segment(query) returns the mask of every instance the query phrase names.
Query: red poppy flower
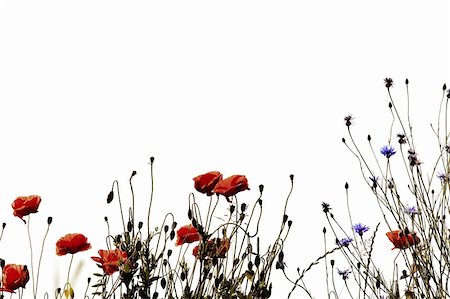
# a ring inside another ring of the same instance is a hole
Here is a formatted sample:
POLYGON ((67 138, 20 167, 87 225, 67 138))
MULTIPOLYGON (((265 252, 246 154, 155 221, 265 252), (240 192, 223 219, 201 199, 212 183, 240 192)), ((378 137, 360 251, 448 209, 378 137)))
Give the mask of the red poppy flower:
POLYGON ((246 190, 249 190, 248 183, 248 182, 245 176, 241 175, 234 175, 218 182, 215 187, 213 191, 224 196, 228 199, 228 197, 235 195, 239 192, 246 190))
POLYGON ((395 230, 386 233, 387 236, 394 246, 392 249, 405 249, 411 246, 416 245, 420 243, 420 239, 419 238, 415 233, 411 233, 405 234, 405 232, 401 230, 395 230))
POLYGON ((202 193, 205 193, 209 196, 213 195, 213 190, 216 185, 222 178, 223 177, 221 173, 216 171, 212 171, 198 176, 192 179, 195 181, 194 186, 196 190, 202 193))
POLYGON ((15 290, 21 287, 24 288, 29 279, 29 273, 26 265, 8 264, 4 266, 2 274, 2 288, 0 288, 0 291, 4 291, 14 293, 14 289, 15 290))
POLYGON ((123 264, 126 261, 127 257, 127 253, 121 250, 117 249, 113 250, 99 250, 98 252, 100 256, 101 257, 91 257, 95 262, 99 263, 102 268, 107 275, 111 275, 115 272, 119 270, 119 266, 123 264))
POLYGON ((193 255, 197 258, 225 258, 226 254, 230 247, 230 243, 229 239, 223 238, 225 239, 215 238, 214 238, 207 241, 206 244, 201 244, 194 247, 193 251, 193 255))
POLYGON ((73 233, 75 234, 68 234, 62 237, 57 241, 56 246, 56 254, 60 256, 68 254, 68 253, 73 254, 78 252, 87 250, 91 248, 91 244, 87 242, 87 238, 82 234, 78 233, 73 233))
POLYGON ((24 222, 23 217, 28 215, 32 213, 37 213, 41 200, 41 197, 37 195, 31 195, 29 196, 21 196, 17 197, 11 205, 14 211, 13 210, 13 215, 18 217, 23 220, 24 222))
POLYGON ((192 226, 192 224, 191 224, 180 227, 179 230, 178 228, 177 235, 176 246, 182 245, 182 244, 195 242, 200 240, 200 235, 197 230, 197 229, 192 226))

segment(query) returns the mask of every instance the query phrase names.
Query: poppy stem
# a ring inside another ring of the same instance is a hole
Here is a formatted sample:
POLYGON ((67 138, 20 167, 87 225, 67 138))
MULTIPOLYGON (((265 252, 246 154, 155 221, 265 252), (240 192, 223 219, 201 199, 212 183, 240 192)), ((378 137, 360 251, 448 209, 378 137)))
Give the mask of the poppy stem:
POLYGON ((29 242, 30 250, 30 257, 31 269, 33 288, 33 297, 36 298, 35 281, 34 276, 33 257, 32 243, 31 239, 30 228, 30 218, 31 218, 28 214, 27 230, 29 242))
MULTIPOLYGON (((45 241, 47 237, 49 231, 50 225, 49 223, 47 229, 47 230, 45 234, 42 242, 41 253, 39 259, 37 273, 36 279, 36 283, 34 291, 34 296, 36 299, 37 293, 38 285, 40 269, 40 266, 43 254, 44 247, 45 241)), ((34 279, 33 280, 34 282, 34 279)))
POLYGON ((73 260, 73 254, 71 254, 71 259, 69 265, 67 277, 67 283, 69 283, 70 272, 73 260))

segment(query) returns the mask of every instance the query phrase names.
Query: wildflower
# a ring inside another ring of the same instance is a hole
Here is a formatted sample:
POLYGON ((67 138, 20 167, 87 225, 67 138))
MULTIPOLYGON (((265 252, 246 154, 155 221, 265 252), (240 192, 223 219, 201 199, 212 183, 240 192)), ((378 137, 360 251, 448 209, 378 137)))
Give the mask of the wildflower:
POLYGON ((402 133, 398 133, 397 135, 399 144, 405 144, 407 141, 406 135, 402 133))
POLYGON ((202 243, 194 247, 193 251, 193 255, 197 258, 225 258, 228 251, 230 247, 230 241, 226 238, 222 239, 218 238, 209 239, 206 243, 202 243))
POLYGON ((337 267, 337 271, 340 276, 341 276, 344 281, 348 279, 351 272, 349 269, 341 270, 340 271, 337 267))
POLYGON ((332 209, 328 203, 322 202, 322 209, 324 213, 326 213, 330 212, 331 208, 332 209))
POLYGON ((385 87, 388 88, 392 87, 393 83, 393 79, 391 78, 386 78, 384 79, 385 87))
POLYGON ((369 227, 363 224, 359 223, 358 223, 354 225, 353 224, 353 228, 355 232, 355 233, 359 234, 361 236, 370 229, 369 228, 369 227))
POLYGON ((348 127, 353 124, 354 117, 353 119, 352 115, 348 114, 350 115, 348 115, 344 117, 345 125, 348 127))
POLYGON ((2 288, 0 288, 0 291, 3 291, 13 293, 16 289, 21 288, 25 288, 26 283, 29 281, 29 273, 26 265, 8 264, 4 266, 2 273, 2 288))
POLYGON ((222 175, 221 173, 216 171, 212 171, 198 176, 194 178, 193 179, 195 183, 194 184, 195 189, 201 193, 205 193, 209 196, 213 195, 213 190, 217 183, 221 180, 222 180, 222 175))
POLYGON ((98 252, 100 257, 91 257, 95 262, 99 263, 102 268, 107 275, 111 275, 115 272, 119 270, 119 266, 123 264, 126 261, 127 257, 127 253, 121 250, 117 249, 113 250, 99 250, 98 252))
POLYGON ((177 234, 176 246, 182 245, 182 244, 195 242, 200 240, 200 235, 195 227, 192 226, 192 224, 188 224, 190 225, 186 225, 179 228, 176 234, 177 234))
POLYGON ((404 249, 408 248, 413 245, 419 244, 420 240, 418 236, 414 233, 409 233, 405 228, 405 231, 400 230, 396 230, 388 232, 386 234, 389 239, 394 245, 392 249, 404 249))
POLYGON ((69 253, 74 254, 78 252, 85 251, 91 248, 91 244, 87 242, 87 238, 82 234, 78 233, 74 233, 72 234, 67 234, 59 239, 56 244, 56 254, 59 256, 65 255, 69 253))
POLYGON ((214 193, 220 194, 224 196, 228 199, 230 196, 234 196, 235 195, 239 192, 246 190, 249 190, 248 183, 248 182, 245 176, 241 175, 234 175, 218 182, 214 188, 214 193))
POLYGON ((449 174, 441 172, 438 172, 437 176, 441 181, 442 182, 450 181, 450 177, 449 174))
POLYGON ((382 147, 380 151, 385 157, 389 158, 395 154, 396 153, 395 149, 391 146, 390 145, 386 145, 382 147))
POLYGON ((416 215, 414 214, 418 214, 417 208, 414 206, 409 206, 407 205, 404 209, 405 212, 411 216, 416 215))
POLYGON ((336 243, 339 246, 343 246, 348 247, 348 245, 354 240, 350 237, 346 238, 345 238, 338 240, 337 238, 336 243))
POLYGON ((408 151, 408 159, 410 163, 410 166, 417 166, 421 164, 422 163, 417 157, 417 155, 415 151, 416 150, 410 149, 408 151))
POLYGON ((13 211, 13 215, 18 217, 25 222, 25 220, 23 220, 23 217, 28 215, 32 213, 37 213, 41 201, 41 197, 37 195, 31 195, 29 196, 20 196, 16 198, 12 204, 13 211))

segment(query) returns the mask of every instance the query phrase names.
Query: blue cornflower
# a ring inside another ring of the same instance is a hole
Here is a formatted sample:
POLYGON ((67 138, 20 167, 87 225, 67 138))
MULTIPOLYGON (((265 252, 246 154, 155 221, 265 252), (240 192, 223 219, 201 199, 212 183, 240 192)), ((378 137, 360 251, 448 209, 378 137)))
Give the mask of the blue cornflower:
POLYGON ((437 176, 442 182, 446 182, 444 181, 449 180, 449 175, 445 173, 441 172, 438 172, 437 176))
POLYGON ((337 270, 338 274, 343 278, 341 279, 346 280, 348 279, 351 272, 349 269, 341 270, 340 271, 337 267, 337 270))
POLYGON ((390 145, 386 145, 382 147, 380 151, 385 157, 389 158, 395 154, 396 153, 395 149, 391 146, 390 145))
POLYGON ((414 206, 409 206, 407 205, 404 209, 406 213, 410 215, 411 216, 412 216, 419 213, 418 212, 418 211, 416 207, 414 206))
POLYGON ((340 246, 344 246, 346 247, 354 240, 350 237, 346 238, 344 238, 340 240, 337 239, 336 242, 337 245, 340 246))
POLYGON ((356 223, 358 224, 353 225, 353 228, 355 232, 356 233, 360 235, 362 238, 363 233, 367 232, 369 229, 369 227, 361 223, 356 223))

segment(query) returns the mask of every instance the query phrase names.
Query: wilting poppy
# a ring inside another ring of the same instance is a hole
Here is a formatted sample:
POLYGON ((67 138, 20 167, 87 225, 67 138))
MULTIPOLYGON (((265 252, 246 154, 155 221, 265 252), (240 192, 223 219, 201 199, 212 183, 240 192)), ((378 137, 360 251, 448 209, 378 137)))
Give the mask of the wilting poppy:
POLYGON ((95 262, 99 263, 102 268, 107 275, 111 275, 115 272, 119 270, 119 266, 125 262, 127 258, 127 253, 121 250, 117 249, 113 250, 99 250, 98 252, 100 257, 91 257, 95 262))
POLYGON ((216 185, 222 178, 223 177, 221 173, 217 171, 213 171, 198 176, 194 178, 193 177, 194 182, 194 186, 196 190, 202 193, 206 193, 209 197, 213 194, 213 190, 216 185))
POLYGON ((231 196, 235 195, 239 192, 246 190, 249 190, 248 182, 245 176, 243 175, 233 175, 223 180, 219 181, 216 185, 214 189, 214 193, 220 194, 224 196, 228 199, 231 196))
POLYGON ((60 256, 65 255, 69 253, 74 254, 78 252, 87 250, 91 248, 91 244, 87 242, 87 238, 82 234, 78 233, 74 233, 72 234, 68 234, 62 237, 57 241, 56 246, 56 254, 60 256))
POLYGON ((392 249, 405 249, 413 245, 416 245, 420 243, 420 240, 418 236, 414 233, 410 233, 406 234, 403 230, 396 230, 385 233, 394 246, 392 249))
POLYGON ((193 251, 193 255, 197 258, 225 258, 228 251, 230 247, 230 241, 226 238, 222 239, 218 238, 214 238, 207 241, 206 244, 202 243, 194 247, 193 251))
POLYGON ((17 197, 11 205, 14 211, 13 210, 13 215, 18 217, 25 222, 25 220, 23 220, 23 217, 28 215, 32 213, 37 213, 41 200, 41 197, 37 195, 32 195, 28 196, 21 196, 17 197))
POLYGON ((21 287, 24 288, 29 279, 29 273, 26 265, 8 264, 4 266, 2 273, 2 288, 0 288, 0 291, 4 291, 14 293, 14 289, 15 290, 21 287))
POLYGON ((180 227, 179 230, 178 228, 177 235, 176 246, 182 245, 182 244, 195 242, 200 240, 200 235, 197 230, 197 229, 192 226, 192 224, 191 224, 180 227))

